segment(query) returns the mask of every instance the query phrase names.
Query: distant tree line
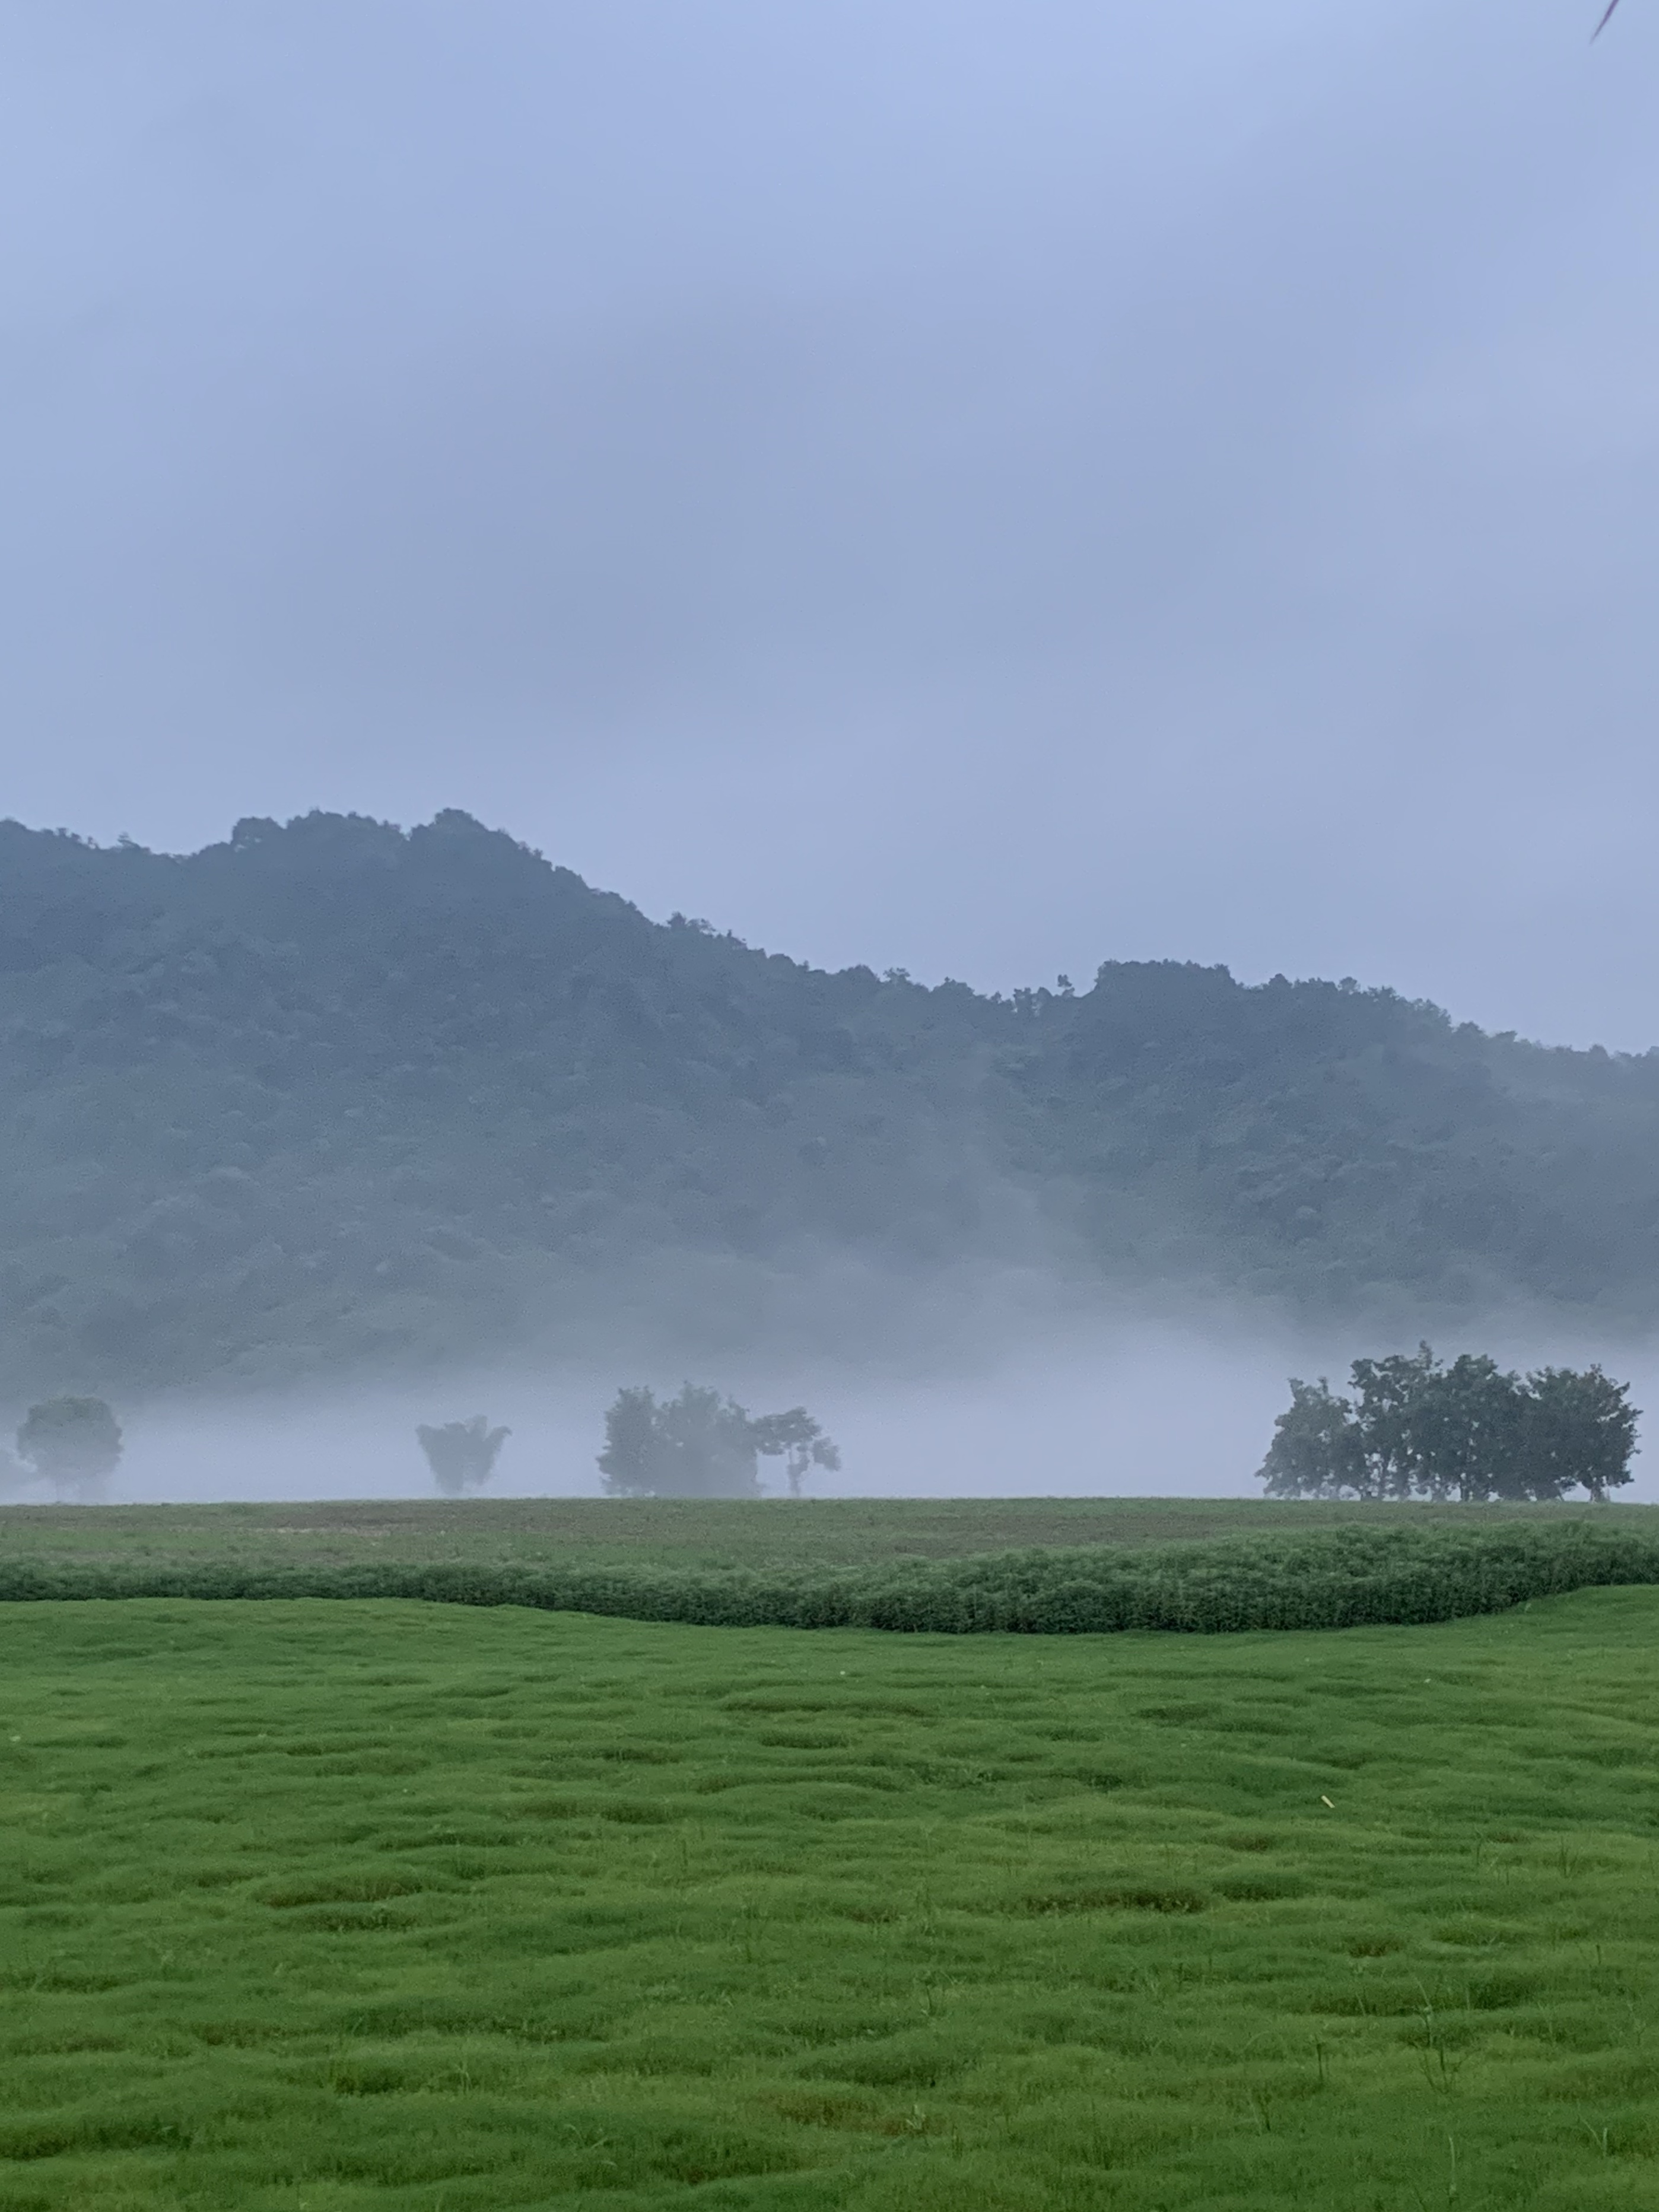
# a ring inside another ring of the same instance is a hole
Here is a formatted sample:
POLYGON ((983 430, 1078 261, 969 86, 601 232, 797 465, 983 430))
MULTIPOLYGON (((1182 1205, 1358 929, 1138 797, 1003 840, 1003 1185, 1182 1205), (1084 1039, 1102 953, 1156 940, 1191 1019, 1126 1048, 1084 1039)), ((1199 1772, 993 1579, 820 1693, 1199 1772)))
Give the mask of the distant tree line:
POLYGON ((659 1401, 649 1387, 623 1388, 605 1415, 605 1443, 598 1462, 611 1495, 702 1498, 760 1497, 758 1459, 782 1457, 792 1497, 799 1495, 803 1479, 813 1466, 833 1470, 841 1465, 838 1449, 804 1407, 757 1417, 716 1390, 686 1382, 676 1397, 659 1401))
MULTIPOLYGON (((781 1459, 791 1496, 799 1497, 804 1480, 814 1468, 834 1470, 841 1465, 839 1449, 802 1406, 757 1417, 719 1390, 687 1382, 676 1396, 659 1400, 649 1388, 622 1389, 605 1416, 605 1443, 598 1458, 608 1495, 623 1497, 757 1498, 763 1494, 757 1469, 761 1458, 781 1459)), ((490 1426, 485 1413, 466 1419, 417 1427, 415 1433, 437 1488, 445 1496, 459 1497, 488 1483, 509 1429, 490 1426)))
POLYGON ((1613 1382, 1597 1364, 1582 1370, 1546 1367, 1524 1376, 1504 1371, 1487 1355, 1464 1353, 1443 1364, 1424 1342, 1416 1353, 1355 1360, 1347 1394, 1334 1393, 1324 1377, 1313 1383, 1291 1377, 1291 1405, 1279 1416, 1260 1476, 1272 1497, 1521 1502, 1557 1499, 1580 1487, 1597 1502, 1631 1480, 1638 1411, 1628 1402, 1628 1385, 1613 1382))

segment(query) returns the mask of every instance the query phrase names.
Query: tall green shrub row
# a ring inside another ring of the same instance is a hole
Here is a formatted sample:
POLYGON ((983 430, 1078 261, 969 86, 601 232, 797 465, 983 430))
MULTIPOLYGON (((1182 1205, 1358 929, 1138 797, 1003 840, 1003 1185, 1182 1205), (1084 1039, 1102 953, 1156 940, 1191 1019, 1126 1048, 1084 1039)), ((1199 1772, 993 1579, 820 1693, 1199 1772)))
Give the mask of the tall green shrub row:
POLYGON ((390 1598, 477 1605, 515 1605, 643 1620, 731 1626, 859 1627, 909 1632, 1098 1633, 1133 1629, 1210 1632, 1430 1622, 1491 1612, 1528 1600, 1589 1586, 1659 1583, 1659 1535, 1583 1519, 1550 1526, 1356 1528, 1297 1535, 1131 1550, 1107 1547, 1030 1551, 851 1571, 672 1571, 572 1565, 568 1569, 440 1563, 264 1571, 213 1561, 173 1565, 0 1561, 0 1601, 182 1597, 216 1599, 390 1598))

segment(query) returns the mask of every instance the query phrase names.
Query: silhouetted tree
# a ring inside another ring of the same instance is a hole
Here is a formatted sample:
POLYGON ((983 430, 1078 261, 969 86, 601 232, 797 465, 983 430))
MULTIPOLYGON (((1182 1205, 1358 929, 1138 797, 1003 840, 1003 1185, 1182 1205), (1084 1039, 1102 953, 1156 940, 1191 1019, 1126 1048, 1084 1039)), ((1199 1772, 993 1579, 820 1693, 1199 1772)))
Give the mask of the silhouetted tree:
POLYGON ((615 1495, 655 1495, 669 1472, 668 1457, 659 1431, 659 1409, 653 1390, 644 1386, 622 1389, 605 1417, 605 1443, 598 1460, 609 1493, 615 1495))
POLYGON ((839 1449, 824 1433, 820 1424, 799 1406, 784 1413, 756 1418, 749 1423, 756 1449, 763 1456, 784 1456, 790 1495, 799 1498, 805 1477, 814 1465, 833 1472, 841 1467, 839 1449))
POLYGON ((811 1465, 836 1468, 841 1462, 836 1446, 803 1407, 757 1419, 716 1390, 687 1382, 676 1397, 659 1401, 649 1388, 622 1389, 605 1416, 605 1444, 598 1459, 610 1495, 753 1498, 760 1495, 758 1456, 784 1456, 793 1496, 811 1465))
POLYGON ((606 1444, 598 1458, 608 1492, 614 1495, 705 1497, 758 1497, 756 1444, 745 1410, 717 1391, 687 1382, 676 1397, 659 1402, 650 1388, 623 1389, 605 1417, 606 1444))
POLYGON ((1349 1397, 1291 1378, 1291 1407, 1279 1417, 1261 1474, 1270 1495, 1455 1499, 1464 1502, 1558 1499, 1576 1485, 1603 1500, 1610 1489, 1630 1480, 1638 1413, 1628 1402, 1628 1386, 1612 1382, 1601 1370, 1540 1370, 1524 1379, 1502 1370, 1486 1355, 1464 1353, 1443 1366, 1425 1343, 1415 1354, 1355 1360, 1349 1397))
POLYGON ((460 1496, 470 1487, 481 1487, 490 1477, 501 1445, 512 1431, 505 1427, 490 1430, 486 1415, 480 1413, 464 1422, 452 1422, 441 1427, 418 1425, 416 1433, 440 1492, 447 1496, 460 1496))
POLYGON ((1426 1363, 1409 1418, 1411 1494, 1442 1500, 1455 1497, 1463 1504, 1528 1495, 1523 1436, 1531 1412, 1526 1387, 1515 1374, 1503 1372, 1488 1355, 1461 1354, 1449 1367, 1438 1368, 1424 1346, 1426 1363))
POLYGON ((65 1395, 32 1406, 17 1433, 17 1451, 38 1474, 52 1480, 60 1499, 92 1503, 101 1496, 104 1484, 118 1464, 122 1450, 122 1431, 109 1405, 97 1397, 65 1395))
POLYGON ((1260 1473, 1270 1497, 1371 1497, 1378 1495, 1350 1402, 1333 1393, 1325 1377, 1312 1384, 1291 1377, 1291 1406, 1277 1418, 1272 1443, 1260 1473))
POLYGON ((1630 1482, 1638 1413, 1628 1402, 1628 1385, 1614 1383, 1597 1364, 1584 1370, 1543 1368, 1527 1377, 1531 1408, 1526 1426, 1523 1449, 1527 1496, 1559 1496, 1576 1484, 1585 1488, 1595 1502, 1605 1502, 1608 1491, 1630 1482))

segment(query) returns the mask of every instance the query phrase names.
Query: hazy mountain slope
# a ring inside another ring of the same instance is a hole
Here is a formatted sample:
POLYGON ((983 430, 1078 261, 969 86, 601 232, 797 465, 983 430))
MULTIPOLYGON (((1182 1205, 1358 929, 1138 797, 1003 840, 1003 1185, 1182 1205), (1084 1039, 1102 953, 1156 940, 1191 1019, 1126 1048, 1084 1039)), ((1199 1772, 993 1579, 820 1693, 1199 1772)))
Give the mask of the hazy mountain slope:
POLYGON ((1390 995, 1316 983, 1241 988, 1219 969, 1109 965, 1085 996, 1020 994, 1011 1002, 854 970, 827 975, 683 922, 660 926, 464 815, 409 832, 351 817, 240 824, 230 843, 180 858, 0 824, 0 1380, 14 1389, 300 1370, 328 1362, 468 1354, 605 1303, 687 1252, 794 1270, 846 1249, 919 1269, 981 1256, 1214 1281, 1325 1305, 1383 1289, 1453 1302, 1499 1287, 1636 1313, 1650 1310, 1659 1200, 1659 1061, 1556 1052, 1486 1036, 1390 995))
POLYGON ((1032 1102, 1026 1155, 1032 1168, 1069 1170, 1085 1186, 1084 1219, 1126 1181, 1159 1193, 1164 1216, 1200 1224, 1242 1282, 1308 1302, 1350 1301, 1370 1286, 1400 1286, 1444 1304, 1480 1304, 1503 1291, 1644 1314, 1654 1309, 1659 1243, 1659 1059, 1550 1049, 1452 1024, 1438 1009, 1382 992, 1311 981, 1240 988, 1222 970, 1162 963, 1104 967, 1089 995, 1042 1014, 1021 1086, 1032 1102))

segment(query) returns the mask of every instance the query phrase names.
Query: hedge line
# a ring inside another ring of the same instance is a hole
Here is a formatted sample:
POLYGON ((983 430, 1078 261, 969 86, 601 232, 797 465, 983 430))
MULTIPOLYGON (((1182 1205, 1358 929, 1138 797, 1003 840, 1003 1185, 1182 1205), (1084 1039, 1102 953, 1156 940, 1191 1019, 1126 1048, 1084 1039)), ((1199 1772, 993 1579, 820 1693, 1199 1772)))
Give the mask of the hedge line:
POLYGON ((902 1562, 866 1570, 673 1571, 623 1566, 402 1565, 265 1569, 220 1562, 38 1563, 0 1559, 0 1601, 177 1597, 223 1599, 392 1598, 477 1605, 514 1605, 648 1620, 739 1626, 852 1627, 930 1632, 1097 1633, 1132 1629, 1206 1632, 1432 1622, 1499 1610, 1527 1600, 1589 1586, 1659 1583, 1659 1536, 1577 1519, 1553 1525, 1352 1528, 1130 1550, 1111 1547, 1020 1551, 943 1562, 902 1562))

